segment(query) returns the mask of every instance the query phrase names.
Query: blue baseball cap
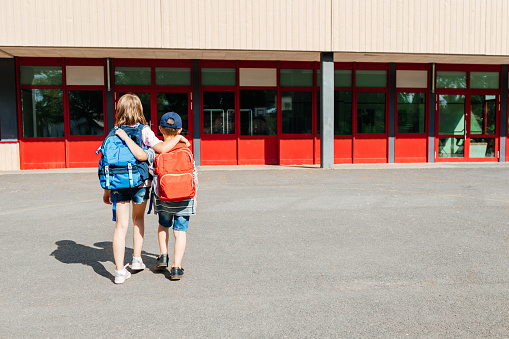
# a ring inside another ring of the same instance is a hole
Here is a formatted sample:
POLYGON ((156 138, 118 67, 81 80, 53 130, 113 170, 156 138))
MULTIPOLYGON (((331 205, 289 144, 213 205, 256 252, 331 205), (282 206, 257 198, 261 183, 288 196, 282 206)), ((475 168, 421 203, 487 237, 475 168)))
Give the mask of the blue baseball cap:
POLYGON ((160 126, 164 127, 175 128, 173 129, 178 129, 182 128, 182 122, 181 118, 177 113, 173 112, 166 112, 162 117, 160 121, 160 126), (174 120, 174 124, 167 123, 170 118, 174 120))

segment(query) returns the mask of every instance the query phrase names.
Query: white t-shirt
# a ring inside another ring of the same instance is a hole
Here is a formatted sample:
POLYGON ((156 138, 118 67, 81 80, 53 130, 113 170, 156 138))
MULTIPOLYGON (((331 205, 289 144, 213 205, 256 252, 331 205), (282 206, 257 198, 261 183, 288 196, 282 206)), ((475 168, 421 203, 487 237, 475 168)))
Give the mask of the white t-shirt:
MULTIPOLYGON (((158 139, 154 132, 153 132, 149 126, 145 126, 142 130, 142 141, 145 145, 146 146, 151 148, 155 145, 161 142, 163 142, 159 139, 158 139)), ((151 185, 151 180, 147 179, 141 187, 150 187, 151 185)))

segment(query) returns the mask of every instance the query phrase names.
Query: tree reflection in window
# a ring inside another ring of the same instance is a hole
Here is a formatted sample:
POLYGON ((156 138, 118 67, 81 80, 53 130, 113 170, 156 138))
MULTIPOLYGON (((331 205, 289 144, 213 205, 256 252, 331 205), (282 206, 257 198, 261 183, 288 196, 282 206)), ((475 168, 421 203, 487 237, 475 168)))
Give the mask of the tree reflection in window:
POLYGON ((104 135, 103 91, 69 91, 69 108, 70 130, 70 135, 104 135))

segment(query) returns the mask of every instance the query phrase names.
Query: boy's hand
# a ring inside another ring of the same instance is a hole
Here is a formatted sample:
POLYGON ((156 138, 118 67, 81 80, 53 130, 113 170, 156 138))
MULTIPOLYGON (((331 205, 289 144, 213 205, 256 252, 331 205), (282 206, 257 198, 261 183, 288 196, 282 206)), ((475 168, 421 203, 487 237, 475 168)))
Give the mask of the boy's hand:
POLYGON ((190 143, 187 138, 183 137, 185 136, 180 135, 181 139, 179 140, 184 143, 185 143, 186 147, 190 147, 191 144, 190 143))
POLYGON ((119 128, 115 131, 115 134, 123 140, 126 140, 126 138, 129 138, 127 134, 123 129, 119 128))
POLYGON ((103 202, 106 204, 110 204, 110 205, 112 204, 111 199, 111 195, 110 190, 104 189, 103 196, 103 202))

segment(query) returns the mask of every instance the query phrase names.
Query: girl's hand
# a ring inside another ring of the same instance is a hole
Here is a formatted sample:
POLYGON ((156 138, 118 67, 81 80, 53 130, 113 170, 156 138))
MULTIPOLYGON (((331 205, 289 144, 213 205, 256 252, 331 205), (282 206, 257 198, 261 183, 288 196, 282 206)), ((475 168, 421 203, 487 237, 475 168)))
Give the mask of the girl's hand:
POLYGON ((103 202, 106 204, 110 204, 110 205, 112 204, 111 199, 111 195, 110 190, 104 189, 103 196, 103 202))
POLYGON ((181 137, 180 141, 184 143, 185 143, 186 147, 190 147, 191 144, 190 143, 187 138, 183 137, 185 136, 180 135, 181 137))
POLYGON ((123 140, 126 140, 126 138, 129 138, 127 134, 123 129, 119 128, 115 131, 115 134, 123 140))

